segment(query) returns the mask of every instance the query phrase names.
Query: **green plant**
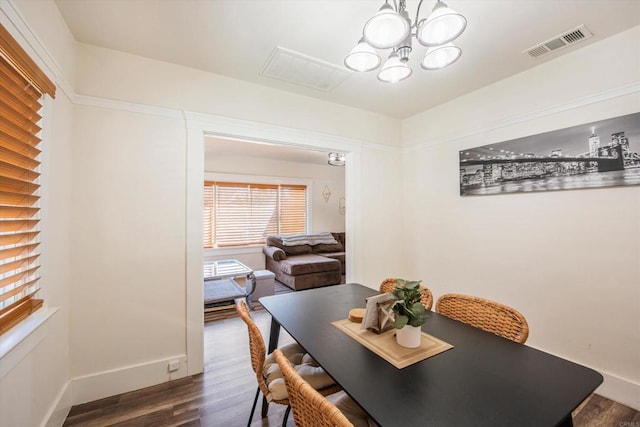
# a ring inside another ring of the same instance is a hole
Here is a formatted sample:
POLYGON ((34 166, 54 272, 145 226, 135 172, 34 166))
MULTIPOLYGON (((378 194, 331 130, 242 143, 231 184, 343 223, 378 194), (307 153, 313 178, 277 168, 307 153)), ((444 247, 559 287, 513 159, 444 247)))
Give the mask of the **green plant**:
POLYGON ((407 325, 419 327, 427 321, 428 315, 421 301, 422 292, 420 288, 421 281, 409 281, 398 279, 398 283, 392 292, 391 292, 396 301, 392 308, 396 316, 394 324, 395 328, 400 329, 407 325))

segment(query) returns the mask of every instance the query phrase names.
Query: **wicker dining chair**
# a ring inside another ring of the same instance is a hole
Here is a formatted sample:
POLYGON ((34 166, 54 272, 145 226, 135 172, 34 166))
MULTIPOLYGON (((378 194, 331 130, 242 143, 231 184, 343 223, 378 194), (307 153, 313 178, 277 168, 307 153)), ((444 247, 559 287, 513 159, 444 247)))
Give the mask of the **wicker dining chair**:
POLYGON ((296 371, 281 351, 277 349, 274 353, 275 359, 280 367, 285 381, 296 427, 347 427, 372 426, 376 425, 356 403, 343 392, 333 396, 329 399, 335 400, 335 403, 325 397, 307 383, 296 371))
MULTIPOLYGON (((251 317, 248 307, 244 300, 237 300, 235 307, 237 312, 248 328, 249 346, 252 368, 255 373, 258 385, 247 426, 251 424, 259 396, 261 392, 266 399, 267 405, 263 405, 262 412, 263 419, 268 413, 268 403, 272 402, 288 406, 283 419, 283 427, 285 426, 291 409, 289 400, 280 368, 272 355, 266 356, 266 347, 261 332, 251 317)), ((329 375, 325 373, 298 343, 292 343, 281 348, 281 353, 302 372, 306 380, 310 382, 323 395, 332 394, 342 390, 329 375)))
POLYGON ((528 338, 529 328, 525 317, 518 311, 501 303, 478 297, 460 294, 444 294, 436 301, 436 312, 483 330, 519 343, 524 344, 528 338))
MULTIPOLYGON (((433 306, 433 301, 434 301, 432 292, 425 286, 421 284, 420 288, 422 292, 421 302, 426 310, 431 310, 433 306)), ((398 278, 386 278, 380 285, 379 289, 381 293, 385 293, 390 292, 398 285, 398 278)))

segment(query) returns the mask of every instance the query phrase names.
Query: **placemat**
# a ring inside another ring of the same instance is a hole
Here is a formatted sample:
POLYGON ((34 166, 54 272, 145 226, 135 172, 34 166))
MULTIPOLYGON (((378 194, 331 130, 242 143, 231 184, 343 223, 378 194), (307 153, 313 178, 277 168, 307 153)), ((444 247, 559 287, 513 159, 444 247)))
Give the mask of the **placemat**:
POLYGON ((421 344, 418 348, 407 348, 397 344, 395 336, 395 328, 378 335, 366 329, 361 329, 361 323, 354 323, 347 319, 332 322, 333 325, 396 367, 400 369, 453 348, 453 345, 445 342, 422 331, 421 344))

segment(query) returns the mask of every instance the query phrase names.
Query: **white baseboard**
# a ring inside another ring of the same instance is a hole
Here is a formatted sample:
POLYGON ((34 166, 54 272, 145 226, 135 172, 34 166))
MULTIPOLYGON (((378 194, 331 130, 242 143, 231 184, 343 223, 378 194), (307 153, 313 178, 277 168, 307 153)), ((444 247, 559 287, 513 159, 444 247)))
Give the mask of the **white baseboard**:
MULTIPOLYGON (((186 354, 147 363, 76 378, 66 383, 51 409, 47 420, 43 422, 42 427, 61 427, 72 405, 76 405, 172 380, 187 376, 186 354), (179 360, 180 366, 177 371, 169 373, 167 368, 170 361, 179 360)), ((601 371, 605 381, 595 392, 600 395, 640 411, 640 385, 601 371)))
POLYGON ((61 427, 64 423, 72 405, 71 381, 67 381, 59 392, 50 409, 45 419, 41 425, 41 427, 61 427))
POLYGON ((184 354, 149 362, 75 378, 71 381, 72 397, 72 405, 76 405, 158 384, 187 376, 187 356, 184 354), (179 360, 179 369, 173 372, 168 371, 169 362, 179 360))
POLYGON ((630 407, 640 412, 640 384, 626 380, 600 370, 600 372, 604 378, 604 383, 594 392, 609 399, 630 407))

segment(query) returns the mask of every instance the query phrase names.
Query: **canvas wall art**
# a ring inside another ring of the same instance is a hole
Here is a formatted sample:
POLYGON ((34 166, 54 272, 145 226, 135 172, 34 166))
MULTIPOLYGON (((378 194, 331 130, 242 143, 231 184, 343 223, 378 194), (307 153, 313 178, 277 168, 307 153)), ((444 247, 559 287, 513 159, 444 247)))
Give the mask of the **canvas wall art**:
POLYGON ((626 115, 526 137, 459 151, 460 177, 460 192, 461 196, 572 189, 635 185, 640 185, 640 113, 626 115))

